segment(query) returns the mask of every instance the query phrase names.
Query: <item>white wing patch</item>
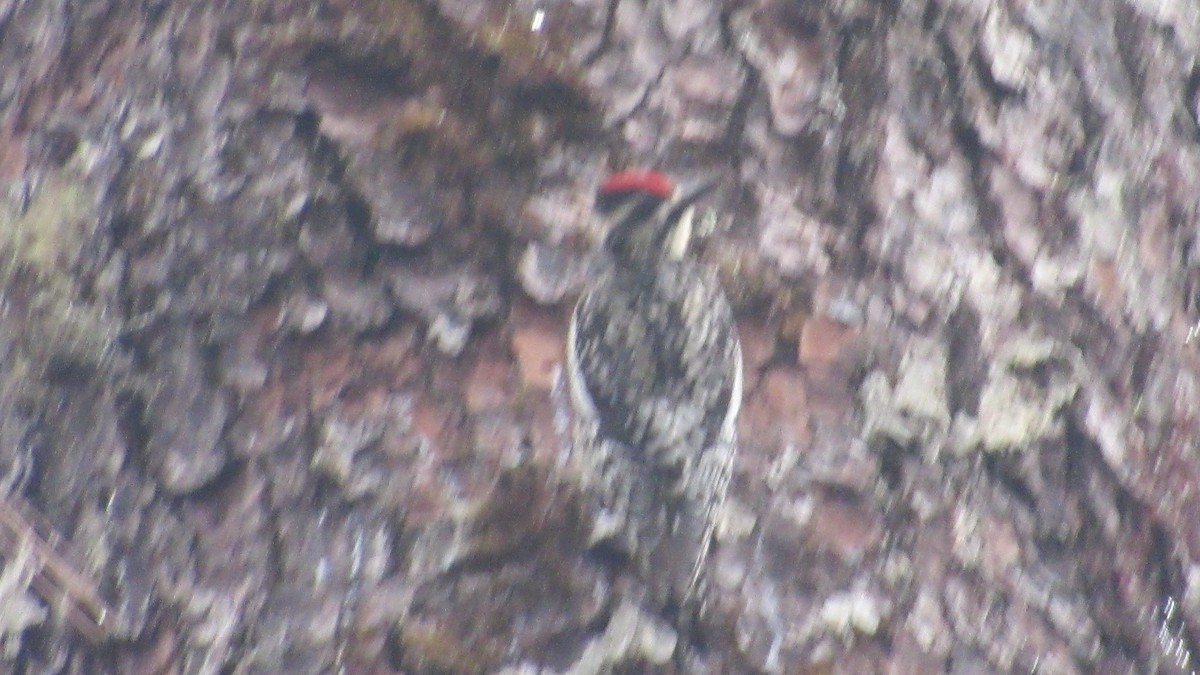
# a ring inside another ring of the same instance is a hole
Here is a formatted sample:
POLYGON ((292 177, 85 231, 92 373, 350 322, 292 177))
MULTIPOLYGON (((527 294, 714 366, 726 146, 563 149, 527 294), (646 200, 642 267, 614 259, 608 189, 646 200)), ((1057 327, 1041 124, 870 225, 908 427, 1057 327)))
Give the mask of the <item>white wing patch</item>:
POLYGON ((578 356, 577 332, 578 314, 590 295, 586 294, 581 297, 571 315, 567 339, 567 356, 568 382, 572 401, 575 406, 576 415, 593 419, 597 419, 597 411, 590 393, 587 388, 586 377, 580 366, 578 356))

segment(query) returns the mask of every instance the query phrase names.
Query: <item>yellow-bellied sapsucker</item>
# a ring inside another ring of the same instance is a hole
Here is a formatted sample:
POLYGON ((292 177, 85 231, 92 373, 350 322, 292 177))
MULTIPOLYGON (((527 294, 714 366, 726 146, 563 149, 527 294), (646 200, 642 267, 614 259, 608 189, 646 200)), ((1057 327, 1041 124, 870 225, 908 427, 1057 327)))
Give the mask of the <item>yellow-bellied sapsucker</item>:
POLYGON ((611 220, 605 244, 608 261, 600 275, 579 300, 571 320, 567 349, 567 367, 574 417, 574 440, 588 490, 600 501, 601 513, 592 539, 616 545, 639 566, 654 600, 664 609, 681 608, 699 598, 701 574, 711 543, 716 508, 724 501, 736 450, 736 420, 741 398, 742 370, 740 347, 732 312, 714 270, 689 257, 695 200, 713 187, 711 182, 679 187, 663 174, 652 171, 625 171, 611 176, 599 190, 596 209, 611 220))

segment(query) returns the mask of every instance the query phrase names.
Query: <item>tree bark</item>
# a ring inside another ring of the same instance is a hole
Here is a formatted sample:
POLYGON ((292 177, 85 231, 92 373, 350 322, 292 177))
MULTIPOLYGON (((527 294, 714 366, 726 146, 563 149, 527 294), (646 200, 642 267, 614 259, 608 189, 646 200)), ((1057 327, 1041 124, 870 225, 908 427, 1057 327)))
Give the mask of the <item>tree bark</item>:
POLYGON ((251 2, 0 0, 0 667, 15 672, 340 672, 1193 673, 1200 657, 1200 253, 1200 6, 1188 0, 838 0, 831 2, 656 0, 355 0, 251 2), (719 269, 739 317, 747 371, 738 466, 708 571, 711 601, 694 630, 681 633, 638 603, 643 584, 626 564, 587 551, 587 513, 574 475, 559 371, 566 316, 598 235, 589 196, 607 170, 632 165, 722 177, 700 254, 719 269))

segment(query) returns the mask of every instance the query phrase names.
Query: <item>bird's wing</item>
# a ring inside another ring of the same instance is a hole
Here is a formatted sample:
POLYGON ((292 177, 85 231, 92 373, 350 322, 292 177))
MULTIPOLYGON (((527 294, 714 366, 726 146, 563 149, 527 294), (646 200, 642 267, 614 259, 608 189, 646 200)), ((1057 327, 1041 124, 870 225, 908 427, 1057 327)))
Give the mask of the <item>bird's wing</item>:
POLYGON ((663 469, 682 469, 683 463, 730 433, 740 400, 741 372, 740 353, 732 314, 714 277, 694 264, 680 262, 660 271, 654 283, 613 275, 583 296, 573 315, 570 339, 575 398, 596 415, 600 433, 644 454, 647 460, 663 469))

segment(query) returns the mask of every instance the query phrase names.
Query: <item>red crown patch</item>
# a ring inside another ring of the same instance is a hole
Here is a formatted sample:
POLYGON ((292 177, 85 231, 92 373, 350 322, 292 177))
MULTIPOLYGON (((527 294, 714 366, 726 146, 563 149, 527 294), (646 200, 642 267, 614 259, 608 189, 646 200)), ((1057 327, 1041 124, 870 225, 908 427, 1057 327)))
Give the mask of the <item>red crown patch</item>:
POLYGON ((599 192, 601 196, 632 192, 638 192, 647 193, 663 199, 669 199, 676 189, 674 181, 666 175, 658 171, 634 169, 617 172, 608 177, 600 187, 599 192))

